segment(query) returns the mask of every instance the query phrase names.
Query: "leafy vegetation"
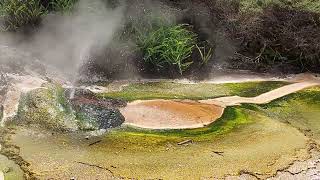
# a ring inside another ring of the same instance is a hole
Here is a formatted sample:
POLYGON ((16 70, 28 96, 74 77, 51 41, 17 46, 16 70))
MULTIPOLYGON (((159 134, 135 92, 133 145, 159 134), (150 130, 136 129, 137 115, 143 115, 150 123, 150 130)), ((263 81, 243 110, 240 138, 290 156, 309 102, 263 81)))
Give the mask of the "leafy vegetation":
MULTIPOLYGON (((236 21, 239 23, 231 33, 232 38, 237 39, 243 39, 239 50, 235 59, 241 61, 240 67, 251 66, 264 70, 269 70, 276 67, 283 71, 290 72, 319 71, 320 59, 320 49, 319 42, 320 38, 319 34, 320 26, 320 13, 311 11, 304 8, 302 8, 302 0, 299 6, 294 2, 289 3, 288 1, 262 1, 266 4, 259 6, 261 8, 252 7, 251 10, 244 11, 240 13, 243 18, 240 18, 236 21)), ((253 5, 256 3, 247 2, 248 4, 253 5)))
MULTIPOLYGON (((216 0, 212 1, 200 1, 199 6, 207 6, 199 13, 198 1, 192 1, 191 11, 184 11, 186 7, 174 4, 174 8, 159 12, 155 12, 143 2, 136 6, 128 3, 128 7, 133 6, 140 12, 128 13, 127 19, 132 26, 126 24, 120 38, 134 38, 140 51, 136 51, 128 48, 126 59, 142 59, 146 66, 136 69, 150 71, 160 74, 171 74, 172 70, 177 71, 181 74, 190 68, 192 73, 197 73, 201 76, 206 73, 204 67, 213 58, 213 52, 217 52, 216 58, 222 55, 222 57, 231 61, 226 66, 243 69, 252 69, 262 71, 267 71, 275 68, 287 72, 301 72, 306 71, 319 72, 320 58, 320 38, 319 34, 320 28, 320 1, 309 0, 233 0, 228 1, 216 0), (218 32, 217 29, 221 29, 226 37, 220 39, 231 40, 227 47, 235 46, 232 52, 225 53, 213 48, 213 46, 226 44, 218 41, 218 34, 211 34, 218 32), (187 20, 174 21, 177 12, 187 20), (206 41, 210 42, 210 46, 202 45, 206 41), (197 70, 193 67, 200 66, 197 70), (191 24, 185 26, 183 23, 191 24)), ((16 31, 26 27, 31 29, 40 24, 42 17, 48 13, 63 12, 61 13, 72 12, 74 5, 80 0, 0 0, 0 21, 2 30, 16 31)), ((103 2, 116 6, 122 3, 116 0, 107 0, 103 2)), ((120 42, 124 44, 121 50, 127 46, 131 47, 132 39, 120 42)))
POLYGON ((30 0, 26 1, 18 0, 2 0, 4 1, 0 3, 0 16, 3 22, 3 26, 2 29, 5 30, 16 30, 21 27, 26 26, 26 25, 33 26, 37 25, 40 21, 41 20, 41 16, 45 14, 46 13, 46 9, 41 5, 39 0, 30 0))
POLYGON ((0 19, 2 23, 2 29, 6 31, 15 31, 23 27, 35 27, 41 22, 42 16, 46 15, 50 11, 54 11, 67 12, 71 11, 73 7, 77 0, 50 0, 46 1, 38 0, 2 0, 0 3, 0 19))
POLYGON ((146 36, 139 37, 138 44, 144 55, 144 59, 147 63, 151 63, 153 65, 158 68, 163 69, 169 66, 176 66, 181 74, 193 63, 192 60, 189 59, 196 44, 196 34, 186 29, 186 25, 176 25, 172 26, 161 26, 159 29, 152 31, 146 36))
POLYGON ((197 48, 201 57, 201 65, 207 65, 208 61, 211 59, 212 55, 212 48, 208 48, 210 49, 206 51, 206 47, 204 47, 200 48, 197 44, 196 46, 197 48))
POLYGON ((78 1, 79 0, 52 0, 50 3, 51 9, 54 11, 63 12, 61 13, 71 12, 73 10, 74 6, 78 1))

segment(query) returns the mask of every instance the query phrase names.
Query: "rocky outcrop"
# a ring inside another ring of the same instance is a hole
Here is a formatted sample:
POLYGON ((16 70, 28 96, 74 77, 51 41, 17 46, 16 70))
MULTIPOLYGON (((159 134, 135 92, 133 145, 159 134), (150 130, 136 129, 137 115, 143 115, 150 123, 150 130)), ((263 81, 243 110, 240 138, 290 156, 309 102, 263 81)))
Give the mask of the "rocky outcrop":
POLYGON ((96 98, 94 94, 89 91, 83 90, 76 90, 75 95, 73 99, 69 99, 70 95, 70 91, 64 89, 60 86, 51 84, 46 84, 44 87, 32 90, 22 95, 19 104, 18 112, 15 120, 18 124, 35 126, 53 130, 63 131, 88 130, 96 130, 113 128, 121 125, 125 120, 117 107, 126 106, 125 102, 112 99, 102 99, 96 98))
POLYGON ((125 120, 124 116, 123 116, 118 109, 120 107, 126 106, 126 102, 121 100, 113 99, 101 99, 96 97, 91 91, 78 89, 76 90, 74 98, 70 100, 73 109, 77 118, 78 122, 79 128, 85 130, 90 130, 107 129, 117 127, 123 124, 125 120))
POLYGON ((124 122, 124 118, 116 107, 125 106, 124 102, 116 100, 110 100, 95 98, 95 94, 88 90, 84 90, 80 89, 76 91, 74 99, 67 99, 70 95, 70 91, 63 89, 62 85, 68 85, 68 81, 63 74, 57 72, 55 68, 45 65, 31 54, 23 51, 5 46, 0 46, 0 127, 13 122, 24 125, 41 127, 46 129, 64 131, 83 129, 84 130, 93 130, 106 129, 119 126, 124 122))
POLYGON ((92 104, 74 104, 74 107, 79 124, 80 129, 87 130, 92 130, 107 129, 121 126, 124 123, 125 119, 118 109, 106 108, 100 105, 92 104))
POLYGON ((23 94, 20 100, 18 113, 15 119, 17 123, 25 125, 32 125, 50 129, 57 130, 78 130, 77 125, 75 119, 75 117, 72 112, 70 105, 65 97, 63 88, 56 85, 46 85, 45 87, 33 90, 27 93, 23 94))

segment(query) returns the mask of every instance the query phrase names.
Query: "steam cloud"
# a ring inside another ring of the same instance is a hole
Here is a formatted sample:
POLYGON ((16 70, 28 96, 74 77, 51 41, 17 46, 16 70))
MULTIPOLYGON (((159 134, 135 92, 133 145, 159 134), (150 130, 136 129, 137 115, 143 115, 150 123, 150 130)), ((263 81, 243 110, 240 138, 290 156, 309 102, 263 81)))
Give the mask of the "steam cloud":
POLYGON ((1 35, 0 40, 3 42, 7 42, 7 45, 20 48, 35 54, 45 63, 53 66, 63 73, 69 76, 72 80, 76 79, 78 68, 90 58, 89 50, 95 45, 105 45, 110 44, 114 34, 121 24, 123 17, 123 12, 124 6, 120 5, 114 9, 109 8, 100 0, 80 0, 77 4, 73 13, 65 14, 62 15, 52 14, 47 15, 43 20, 40 29, 30 37, 20 37, 17 35, 5 34, 1 35))

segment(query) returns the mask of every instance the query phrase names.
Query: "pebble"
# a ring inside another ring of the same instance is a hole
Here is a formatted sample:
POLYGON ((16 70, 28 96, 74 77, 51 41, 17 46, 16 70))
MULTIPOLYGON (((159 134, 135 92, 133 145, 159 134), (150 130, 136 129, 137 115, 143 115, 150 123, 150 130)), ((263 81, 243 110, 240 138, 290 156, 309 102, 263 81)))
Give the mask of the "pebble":
POLYGON ((11 168, 10 167, 6 167, 2 170, 4 174, 5 173, 9 173, 11 170, 11 168))

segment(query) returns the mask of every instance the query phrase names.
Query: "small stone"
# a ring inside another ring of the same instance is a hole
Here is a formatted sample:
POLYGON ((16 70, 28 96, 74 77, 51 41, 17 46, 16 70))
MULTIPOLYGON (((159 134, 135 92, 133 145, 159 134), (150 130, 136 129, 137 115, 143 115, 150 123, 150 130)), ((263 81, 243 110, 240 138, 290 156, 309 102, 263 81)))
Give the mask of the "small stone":
POLYGON ((5 167, 3 170, 4 173, 9 173, 12 169, 9 167, 5 167))

